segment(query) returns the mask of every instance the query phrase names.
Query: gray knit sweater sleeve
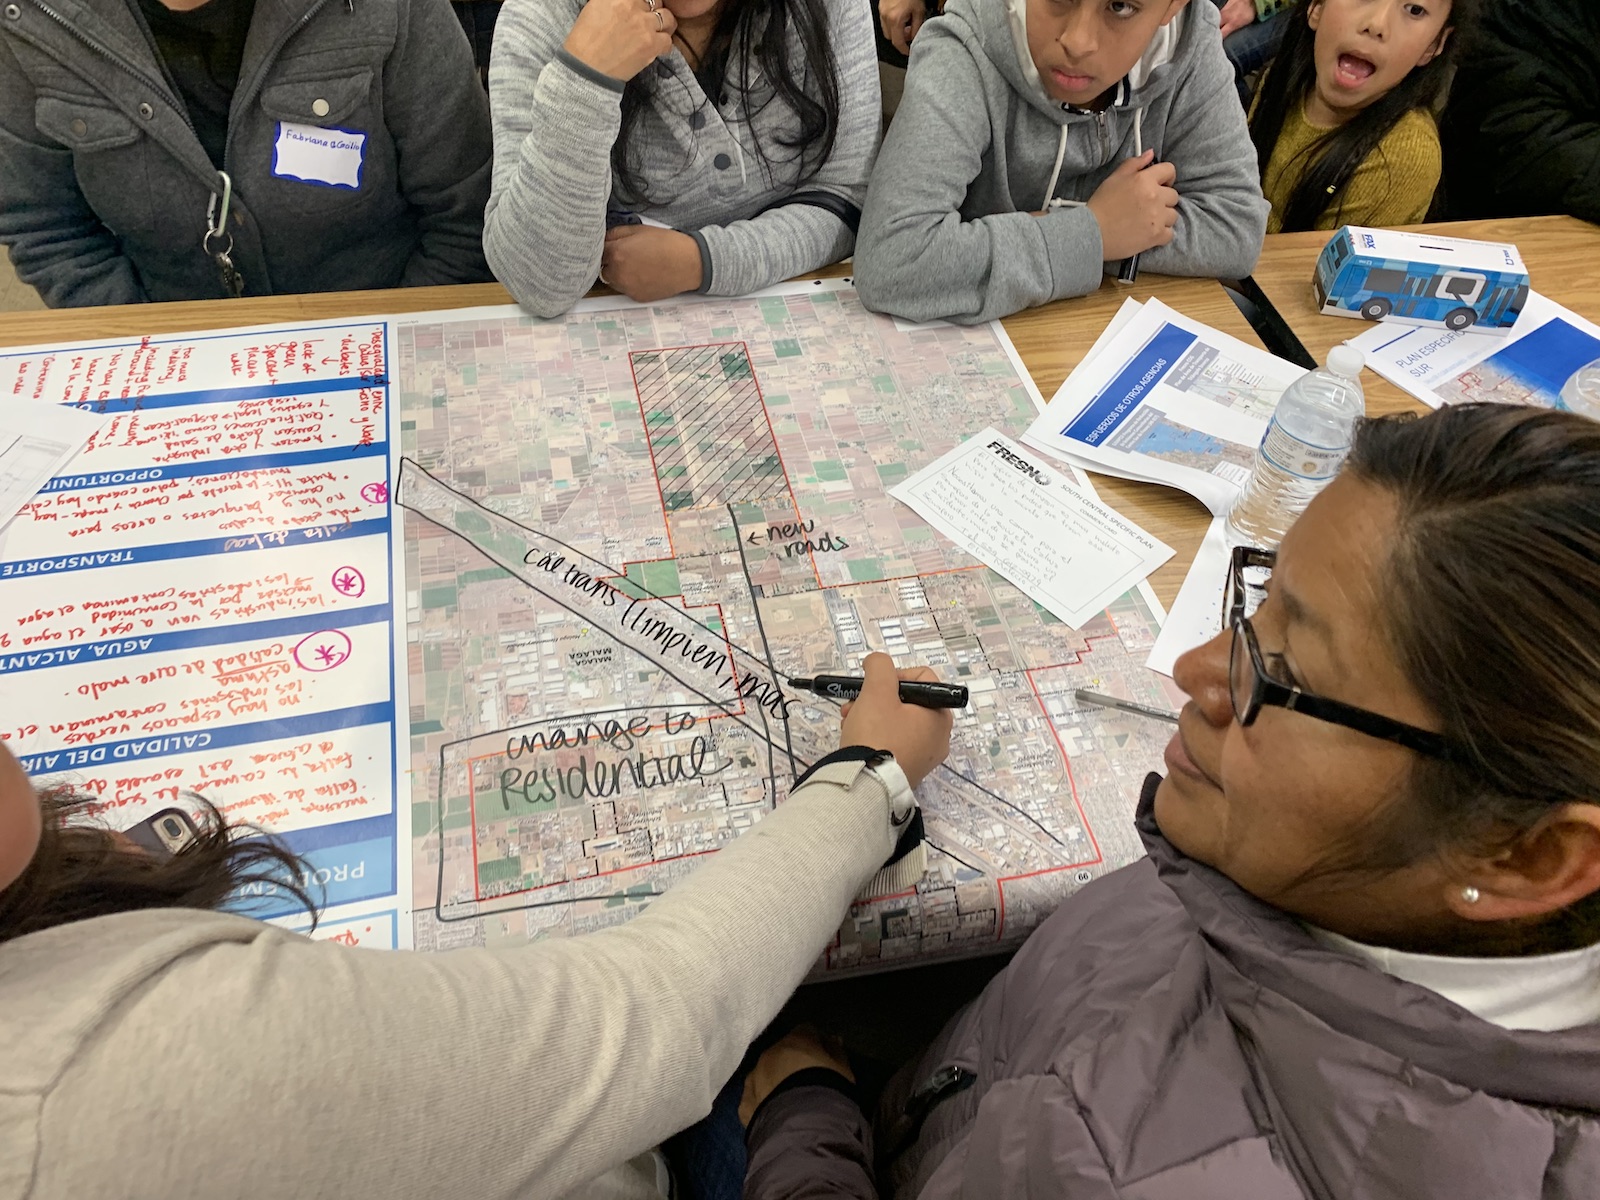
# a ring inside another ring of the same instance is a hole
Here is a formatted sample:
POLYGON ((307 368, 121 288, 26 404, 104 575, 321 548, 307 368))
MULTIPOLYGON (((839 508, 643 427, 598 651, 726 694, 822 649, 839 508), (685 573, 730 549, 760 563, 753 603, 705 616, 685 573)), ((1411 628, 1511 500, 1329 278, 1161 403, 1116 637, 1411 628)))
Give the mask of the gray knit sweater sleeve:
MULTIPOLYGON (((496 28, 490 79, 495 151, 493 188, 486 212, 484 240, 489 266, 520 303, 538 316, 553 317, 569 309, 597 279, 613 185, 610 157, 619 130, 623 83, 595 71, 561 50, 581 7, 572 0, 506 0, 496 28)), ((685 126, 689 114, 669 105, 656 116, 672 124, 671 138, 643 146, 643 173, 671 172, 670 200, 645 214, 695 236, 705 261, 701 291, 719 295, 742 295, 848 256, 879 138, 881 105, 870 10, 863 0, 827 0, 830 39, 839 89, 840 117, 831 154, 813 176, 797 184, 781 164, 776 180, 756 154, 752 137, 759 134, 764 149, 783 159, 789 152, 775 140, 793 130, 775 107, 729 121, 744 149, 726 141, 728 152, 716 154, 721 166, 739 159, 742 184, 731 194, 706 172, 685 171, 676 143, 692 143, 701 124, 685 126)))
POLYGON ((610 150, 620 127, 621 83, 590 69, 561 49, 580 8, 569 0, 506 0, 497 22, 490 73, 494 152, 493 184, 485 215, 484 248, 491 270, 521 304, 536 316, 553 317, 565 311, 591 287, 598 276, 611 186, 610 150))

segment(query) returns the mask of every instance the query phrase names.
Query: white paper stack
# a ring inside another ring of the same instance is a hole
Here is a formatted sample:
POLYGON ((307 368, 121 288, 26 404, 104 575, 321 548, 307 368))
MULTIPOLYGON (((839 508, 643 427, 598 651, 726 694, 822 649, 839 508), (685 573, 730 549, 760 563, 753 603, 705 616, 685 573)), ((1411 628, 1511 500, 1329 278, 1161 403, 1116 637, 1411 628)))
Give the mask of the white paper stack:
POLYGON ((1304 373, 1304 369, 1185 316, 1154 299, 1141 304, 1130 299, 1054 396, 1023 439, 1031 445, 1097 472, 1176 487, 1200 499, 1215 515, 1224 515, 1248 477, 1261 439, 1282 392, 1304 373))
POLYGON ((1512 332, 1461 332, 1380 322, 1350 341, 1365 353, 1369 368, 1434 408, 1449 403, 1491 401, 1572 410, 1600 419, 1600 327, 1537 292, 1531 294, 1512 332))

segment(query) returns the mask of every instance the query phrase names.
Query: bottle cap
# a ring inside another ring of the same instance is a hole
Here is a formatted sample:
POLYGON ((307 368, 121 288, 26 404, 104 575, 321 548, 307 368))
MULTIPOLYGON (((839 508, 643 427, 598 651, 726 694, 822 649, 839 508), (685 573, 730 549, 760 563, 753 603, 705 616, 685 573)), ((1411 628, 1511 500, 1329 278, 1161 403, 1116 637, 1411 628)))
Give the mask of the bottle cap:
POLYGON ((1327 367, 1332 373, 1351 379, 1358 379, 1365 362, 1364 352, 1346 342, 1333 347, 1328 356, 1327 367))

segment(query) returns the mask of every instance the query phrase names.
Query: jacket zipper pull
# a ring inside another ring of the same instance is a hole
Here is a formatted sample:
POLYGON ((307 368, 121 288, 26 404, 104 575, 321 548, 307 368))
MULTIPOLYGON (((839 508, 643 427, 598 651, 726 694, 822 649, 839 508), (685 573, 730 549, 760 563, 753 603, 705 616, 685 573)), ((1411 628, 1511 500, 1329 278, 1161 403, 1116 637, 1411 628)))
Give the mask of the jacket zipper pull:
POLYGON ((914 1144, 929 1113, 937 1105, 972 1086, 977 1080, 976 1073, 951 1063, 938 1069, 909 1094, 900 1114, 889 1125, 882 1146, 880 1164, 885 1165, 897 1158, 914 1144))
POLYGON ((908 1115, 920 1116, 941 1100, 972 1085, 976 1080, 976 1074, 958 1065, 951 1064, 940 1068, 931 1075, 910 1094, 904 1108, 908 1115))

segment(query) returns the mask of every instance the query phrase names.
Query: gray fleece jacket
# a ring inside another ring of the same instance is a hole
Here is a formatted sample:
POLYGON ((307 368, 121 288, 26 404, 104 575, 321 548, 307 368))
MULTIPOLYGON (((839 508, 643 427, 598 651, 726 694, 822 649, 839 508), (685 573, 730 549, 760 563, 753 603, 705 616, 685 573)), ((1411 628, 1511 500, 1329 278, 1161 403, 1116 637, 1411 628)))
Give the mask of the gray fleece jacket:
POLYGON ((914 44, 903 97, 874 169, 855 254, 855 283, 866 306, 915 320, 942 318, 964 323, 985 321, 1058 298, 1086 294, 1099 286, 1104 266, 1099 225, 1084 203, 1119 163, 1149 148, 1177 168, 1178 216, 1172 243, 1141 255, 1141 267, 1152 272, 1234 278, 1248 274, 1261 250, 1268 210, 1257 178, 1256 157, 1220 38, 1216 6, 1193 3, 1158 33, 1104 112, 1086 113, 1048 98, 1026 46, 1021 0, 949 0, 944 15, 925 24, 914 44), (1036 218, 1054 200, 1071 202, 1036 218))
MULTIPOLYGON (((224 166, 233 179, 227 234, 246 295, 471 282, 488 278, 481 248, 482 212, 488 193, 490 148, 487 107, 464 36, 446 0, 256 0, 229 123, 224 166), (302 136, 321 137, 314 126, 362 142, 356 186, 330 186, 280 172, 277 154, 285 124, 302 136)), ((0 242, 9 245, 16 270, 53 307, 226 297, 217 264, 201 248, 209 210, 225 189, 160 62, 136 7, 125 0, 10 0, 0 7, 0 242)))
POLYGON ((1009 965, 886 1090, 874 1128, 823 1073, 772 1094, 750 1125, 746 1200, 827 1196, 857 1200, 1058 1197, 1074 1200, 1589 1200, 1600 1195, 1600 1024, 1552 1032, 1513 1031, 1485 1022, 1439 995, 1323 946, 1298 921, 1252 897, 1223 875, 1180 854, 1153 822, 1151 777, 1138 818, 1150 857, 1087 885, 1038 928, 1009 965))
MULTIPOLYGON (((795 140, 800 122, 753 63, 747 95, 730 78, 719 95, 708 97, 677 49, 647 69, 654 92, 630 138, 630 151, 651 192, 647 203, 616 193, 610 164, 619 129, 624 83, 593 70, 561 49, 584 0, 506 0, 497 24, 490 74, 495 152, 493 189, 486 212, 484 243, 493 272, 525 309, 549 318, 568 310, 596 281, 609 219, 626 212, 693 234, 700 246, 703 265, 700 292, 726 296, 750 292, 838 260, 850 254, 880 130, 881 106, 871 16, 867 0, 825 0, 839 93, 839 122, 830 158, 802 183, 799 154, 781 143, 795 140)), ((803 78, 804 54, 791 32, 789 60, 812 96, 816 83, 803 78)))

